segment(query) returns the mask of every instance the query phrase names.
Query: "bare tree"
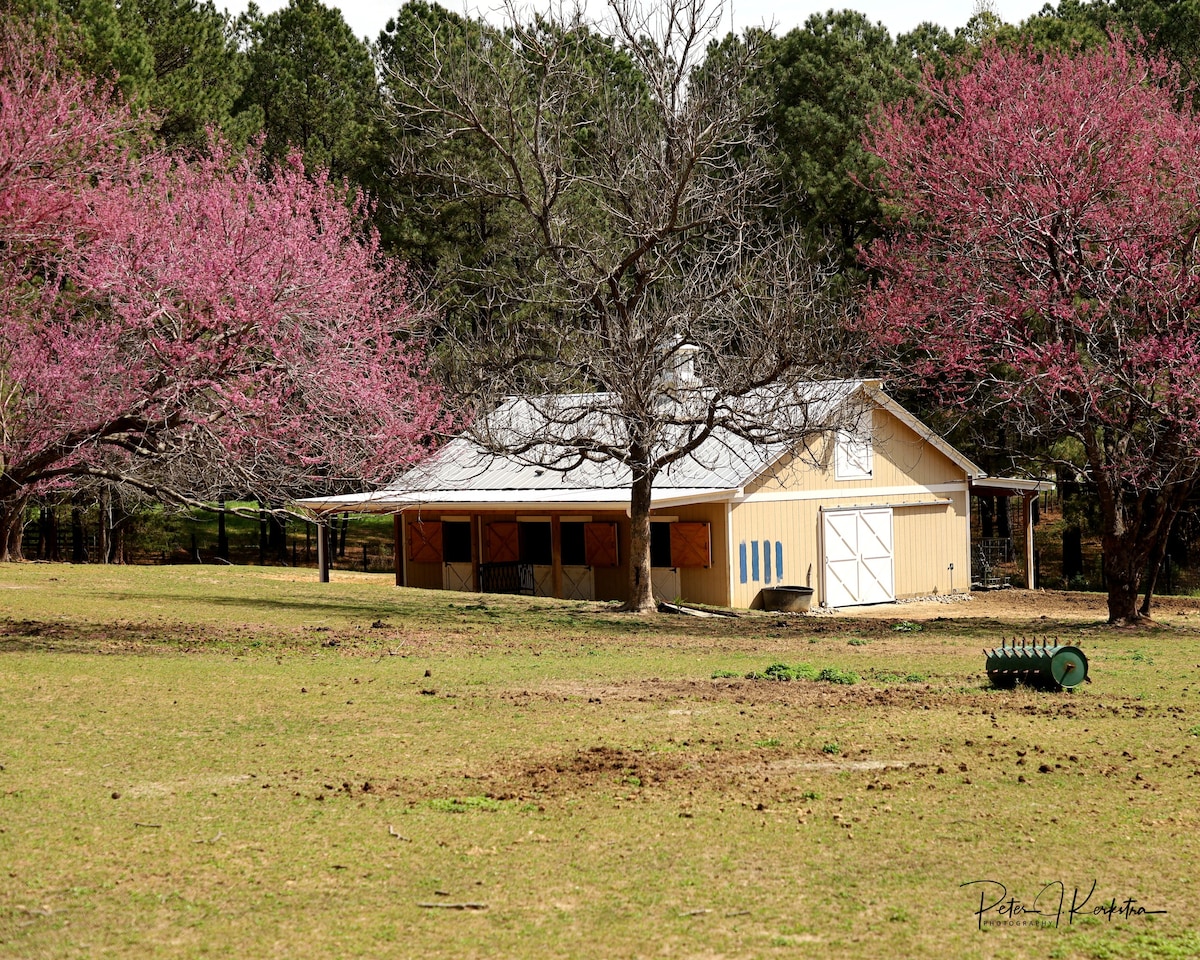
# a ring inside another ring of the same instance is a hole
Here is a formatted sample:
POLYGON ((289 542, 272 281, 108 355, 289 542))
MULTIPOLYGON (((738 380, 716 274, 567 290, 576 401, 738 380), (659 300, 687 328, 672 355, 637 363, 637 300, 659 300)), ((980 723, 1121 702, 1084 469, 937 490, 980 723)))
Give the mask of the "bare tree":
POLYGON ((806 255, 801 239, 783 229, 768 202, 769 176, 756 123, 758 108, 745 81, 758 53, 752 41, 715 45, 721 9, 696 0, 640 5, 632 0, 611 0, 607 19, 589 24, 578 9, 525 21, 512 6, 504 28, 418 23, 404 40, 405 60, 389 70, 385 85, 401 151, 397 172, 424 184, 440 204, 468 200, 487 205, 504 230, 504 255, 440 265, 450 318, 442 359, 453 389, 476 404, 475 439, 488 449, 563 471, 585 461, 607 461, 628 473, 632 535, 629 609, 654 609, 650 577, 650 506, 654 480, 714 437, 731 434, 772 444, 795 441, 824 427, 832 404, 818 403, 810 380, 836 350, 837 313, 826 291, 827 272, 806 255), (515 394, 526 402, 501 406, 501 398, 515 394))

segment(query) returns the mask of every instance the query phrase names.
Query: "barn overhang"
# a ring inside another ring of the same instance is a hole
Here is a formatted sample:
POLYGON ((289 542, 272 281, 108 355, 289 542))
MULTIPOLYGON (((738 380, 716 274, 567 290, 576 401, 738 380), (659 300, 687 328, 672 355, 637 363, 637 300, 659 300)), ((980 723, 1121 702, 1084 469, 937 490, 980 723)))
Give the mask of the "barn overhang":
MULTIPOLYGON (((457 510, 474 512, 503 511, 623 511, 628 515, 630 507, 630 492, 627 487, 605 488, 499 490, 437 490, 397 492, 393 490, 326 498, 311 498, 297 501, 297 506, 319 516, 343 512, 391 515, 416 510, 457 510)), ((730 500, 742 492, 737 488, 681 487, 657 487, 652 490, 651 510, 730 500)))
POLYGON ((1022 497, 1022 519, 1025 531, 1025 559, 1026 581, 1030 589, 1036 589, 1036 567, 1034 545, 1034 516, 1033 505, 1040 493, 1054 488, 1054 481, 1045 479, 987 477, 979 477, 970 479, 970 490, 972 495, 987 497, 1022 497))

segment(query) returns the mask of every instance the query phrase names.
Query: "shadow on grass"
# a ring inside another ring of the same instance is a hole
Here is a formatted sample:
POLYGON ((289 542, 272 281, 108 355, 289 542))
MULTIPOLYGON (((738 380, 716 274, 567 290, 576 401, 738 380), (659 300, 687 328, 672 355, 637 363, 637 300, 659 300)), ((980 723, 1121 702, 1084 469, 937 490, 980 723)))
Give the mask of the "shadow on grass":
POLYGON ((120 600, 175 603, 241 609, 290 611, 299 613, 327 615, 332 614, 341 614, 349 621, 356 617, 375 618, 382 614, 407 615, 418 615, 412 605, 349 603, 339 598, 321 599, 275 599, 259 597, 213 596, 194 596, 158 593, 135 593, 123 592, 113 598, 120 600))
POLYGON ((30 653, 141 654, 176 651, 187 642, 170 629, 108 624, 102 625, 78 625, 27 621, 0 621, 0 654, 30 653))
POLYGON ((266 626, 306 626, 304 616, 336 629, 353 628, 378 619, 404 621, 432 628, 474 626, 493 630, 499 622, 518 630, 565 627, 582 629, 602 635, 672 635, 686 623, 689 632, 737 633, 731 622, 720 620, 700 626, 685 618, 658 616, 645 619, 611 610, 582 611, 561 605, 572 601, 551 601, 545 605, 529 603, 529 596, 506 594, 461 594, 446 591, 428 592, 435 596, 415 599, 401 596, 381 602, 362 602, 340 595, 320 597, 201 596, 155 592, 123 592, 113 596, 114 600, 204 606, 227 610, 274 612, 295 615, 294 621, 281 623, 267 618, 266 626))

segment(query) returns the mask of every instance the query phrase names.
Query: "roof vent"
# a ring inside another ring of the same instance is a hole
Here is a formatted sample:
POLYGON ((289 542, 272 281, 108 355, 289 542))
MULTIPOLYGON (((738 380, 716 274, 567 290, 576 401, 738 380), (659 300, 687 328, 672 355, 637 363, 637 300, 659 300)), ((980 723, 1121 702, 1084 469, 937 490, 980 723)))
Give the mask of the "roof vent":
POLYGON ((700 384, 696 371, 696 361, 701 349, 696 344, 684 343, 674 349, 669 359, 670 367, 666 373, 666 379, 672 384, 679 386, 687 386, 694 387, 700 384))

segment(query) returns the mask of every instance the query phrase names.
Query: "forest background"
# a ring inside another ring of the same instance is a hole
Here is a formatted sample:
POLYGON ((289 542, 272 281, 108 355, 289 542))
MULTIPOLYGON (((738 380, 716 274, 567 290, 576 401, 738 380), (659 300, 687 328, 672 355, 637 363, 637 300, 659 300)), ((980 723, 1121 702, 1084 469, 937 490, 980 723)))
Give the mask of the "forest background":
MULTIPOLYGON (((394 78, 409 69, 414 37, 432 32, 463 35, 491 27, 433 4, 411 3, 400 7, 375 39, 358 38, 339 11, 311 0, 295 0, 268 14, 253 6, 235 17, 207 3, 178 0, 107 1, 8 0, 12 14, 55 43, 64 67, 115 85, 136 116, 147 118, 157 145, 177 155, 198 156, 211 149, 213 130, 235 151, 252 150, 265 169, 298 153, 308 173, 363 192, 382 253, 405 265, 440 318, 437 334, 446 339, 472 322, 479 301, 463 278, 463 265, 503 267, 508 224, 483 202, 449 197, 433 178, 410 175, 398 161, 411 145, 412 125, 397 121, 394 78)), ((779 229, 798 231, 813 254, 833 265, 833 293, 842 304, 855 304, 872 278, 859 253, 894 229, 874 183, 880 161, 863 146, 869 123, 883 107, 916 96, 923 72, 995 44, 1008 49, 1083 50, 1106 43, 1112 34, 1146 38, 1147 51, 1177 66, 1185 84, 1193 77, 1200 49, 1200 6, 1189 2, 1076 2, 1068 0, 1015 24, 1005 23, 994 9, 981 4, 966 25, 953 31, 928 22, 898 36, 861 13, 845 10, 812 15, 801 27, 776 34, 752 27, 714 42, 709 57, 736 56, 752 45, 757 52, 746 86, 763 104, 760 121, 770 174, 761 201, 780 210, 779 229)), ((36 556, 70 556, 114 560, 198 554, 196 538, 155 535, 169 526, 158 506, 130 487, 115 487, 101 479, 75 482, 67 495, 57 490, 26 515, 25 538, 36 556), (58 514, 71 510, 70 527, 58 514)), ((1087 535, 1095 520, 1082 457, 1073 473, 1068 453, 1029 443, 994 418, 962 418, 917 390, 903 397, 995 475, 1043 473, 1055 461, 1064 519, 1072 536, 1087 535)), ((256 545, 259 559, 298 562, 297 533, 265 500, 256 545)), ((1194 521, 1184 508, 1168 555, 1186 566, 1194 521)), ((1064 581, 1086 582, 1083 570, 1064 571, 1064 581)), ((228 556, 227 534, 216 535, 217 554, 228 556)), ((229 484, 230 502, 252 493, 229 484)))

